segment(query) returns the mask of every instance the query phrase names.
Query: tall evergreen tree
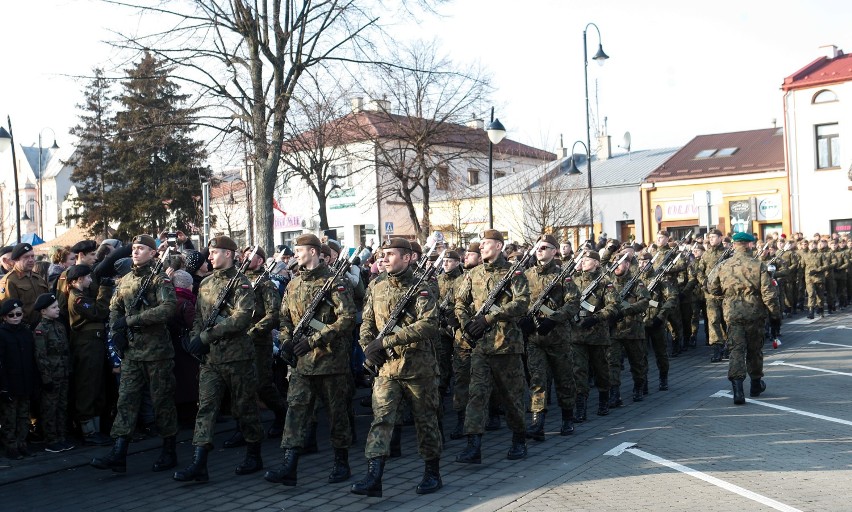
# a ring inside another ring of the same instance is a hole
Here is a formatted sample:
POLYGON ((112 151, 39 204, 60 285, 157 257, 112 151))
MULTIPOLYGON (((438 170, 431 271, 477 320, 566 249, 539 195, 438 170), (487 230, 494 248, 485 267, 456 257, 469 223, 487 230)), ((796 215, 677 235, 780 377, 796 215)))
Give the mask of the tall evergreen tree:
POLYGON ((133 69, 126 70, 128 80, 122 82, 123 92, 117 99, 123 107, 116 115, 116 137, 113 144, 117 167, 122 174, 124 183, 114 190, 115 202, 121 207, 116 213, 120 235, 132 236, 139 233, 157 234, 164 230, 181 229, 198 225, 200 215, 195 199, 201 195, 201 182, 210 178, 210 169, 204 166, 206 156, 202 142, 192 139, 196 109, 185 107, 189 96, 180 93, 178 85, 168 78, 173 69, 147 52, 133 69))

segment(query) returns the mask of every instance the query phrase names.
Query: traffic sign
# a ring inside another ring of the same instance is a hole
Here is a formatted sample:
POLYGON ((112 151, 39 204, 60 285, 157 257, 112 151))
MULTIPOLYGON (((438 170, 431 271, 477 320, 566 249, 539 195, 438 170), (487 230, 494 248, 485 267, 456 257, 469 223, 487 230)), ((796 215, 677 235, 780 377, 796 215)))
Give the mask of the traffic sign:
POLYGON ((385 234, 393 234, 394 232, 394 226, 393 222, 385 222, 384 224, 384 228, 385 234))

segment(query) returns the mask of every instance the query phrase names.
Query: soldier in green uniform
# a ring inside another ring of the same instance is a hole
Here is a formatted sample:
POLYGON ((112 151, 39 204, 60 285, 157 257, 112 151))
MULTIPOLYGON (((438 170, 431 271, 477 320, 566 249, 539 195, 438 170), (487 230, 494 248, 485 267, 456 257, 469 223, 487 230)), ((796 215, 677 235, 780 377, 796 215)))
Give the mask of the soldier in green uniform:
MULTIPOLYGON (((453 408, 457 414, 457 424, 450 436, 454 440, 465 437, 464 430, 465 415, 469 396, 471 349, 464 337, 454 310, 448 317, 455 327, 452 368, 455 379, 453 389, 453 408)), ((456 284, 454 291, 453 308, 455 308, 456 298, 464 283, 469 277, 469 271, 481 264, 480 246, 478 242, 471 242, 464 255, 464 273, 456 284)), ((499 424, 499 415, 496 420, 499 424)))
POLYGON ((783 261, 788 270, 788 276, 783 285, 784 307, 783 312, 788 316, 795 314, 798 306, 798 279, 800 275, 800 256, 797 249, 797 245, 793 242, 782 238, 783 247, 786 248, 779 258, 783 261))
POLYGON ((59 320, 59 306, 55 294, 47 293, 38 296, 33 308, 41 313, 41 320, 34 330, 36 360, 41 378, 42 390, 40 416, 46 439, 45 450, 53 453, 69 450, 75 446, 66 439, 66 428, 70 367, 69 342, 65 328, 59 320))
MULTIPOLYGON (((132 270, 121 278, 111 302, 109 314, 113 342, 117 350, 123 354, 116 419, 110 434, 115 440, 112 452, 105 457, 93 459, 91 465, 99 469, 111 469, 120 472, 126 471, 126 454, 145 390, 149 391, 153 406, 158 432, 162 439, 161 453, 152 466, 152 471, 158 472, 174 468, 177 464, 175 437, 178 430, 177 415, 175 403, 174 350, 167 328, 167 321, 175 314, 177 300, 174 286, 165 272, 153 273, 158 255, 155 239, 147 235, 138 235, 131 241, 132 270), (143 284, 148 284, 138 301, 143 284)), ((102 278, 102 287, 106 284, 102 278)))
POLYGON ((763 358, 762 347, 764 339, 763 325, 767 315, 772 320, 780 320, 780 308, 777 295, 778 291, 763 262, 754 260, 748 252, 749 243, 754 242, 754 237, 746 233, 736 233, 733 238, 735 246, 733 256, 722 265, 717 275, 708 282, 709 292, 723 297, 723 309, 729 331, 729 340, 731 347, 728 376, 733 388, 733 400, 735 404, 745 404, 743 382, 747 373, 751 379, 750 396, 755 397, 760 395, 766 388, 763 378, 763 358))
MULTIPOLYGON (((677 312, 677 293, 674 287, 668 280, 664 278, 658 281, 654 289, 647 288, 650 295, 648 309, 645 314, 645 332, 651 343, 651 347, 654 352, 659 378, 659 391, 668 390, 668 380, 669 362, 665 332, 665 323, 668 316, 677 312)), ((640 258, 640 263, 644 261, 644 265, 640 265, 647 281, 646 286, 652 283, 656 272, 650 264, 651 258, 650 254, 644 253, 640 258)), ((647 375, 643 384, 643 394, 647 394, 648 380, 647 375)))
MULTIPOLYGON (((553 286, 536 317, 526 316, 519 319, 519 326, 528 335, 527 352, 527 365, 529 372, 532 419, 526 433, 527 437, 540 441, 545 441, 545 420, 547 412, 546 394, 550 375, 553 379, 562 420, 560 435, 565 436, 574 433, 573 418, 573 409, 576 398, 576 389, 573 372, 573 361, 570 342, 570 322, 579 312, 579 292, 570 275, 553 286)), ((531 302, 538 301, 547 286, 564 270, 557 264, 556 257, 558 245, 553 235, 543 235, 538 239, 537 252, 537 265, 524 271, 529 285, 531 302)), ((572 260, 564 262, 565 266, 574 265, 572 260)))
POLYGON ((506 458, 513 460, 524 458, 527 454, 525 416, 523 403, 525 379, 522 357, 524 349, 523 336, 516 322, 526 314, 529 306, 529 287, 526 277, 521 273, 515 276, 497 300, 492 311, 482 315, 473 316, 486 300, 494 287, 511 266, 502 253, 504 242, 501 232, 495 230, 486 230, 481 237, 480 250, 484 264, 473 269, 457 294, 455 308, 456 314, 467 335, 477 343, 471 354, 471 376, 468 405, 466 409, 465 432, 468 438, 468 444, 464 451, 455 458, 458 463, 481 463, 481 441, 488 413, 489 398, 494 387, 505 408, 508 424, 513 433, 512 443, 506 458))
POLYGON ((383 247, 387 278, 373 286, 366 299, 359 339, 369 365, 381 368, 373 383, 372 406, 374 418, 366 438, 365 453, 368 460, 368 470, 365 478, 353 485, 350 492, 361 495, 382 497, 382 479, 385 461, 390 452, 390 441, 403 396, 410 398, 417 434, 419 455, 425 460, 424 476, 416 490, 418 494, 433 493, 442 487, 439 464, 442 446, 437 420, 439 400, 437 385, 438 368, 432 341, 436 337, 438 326, 436 299, 425 283, 417 289, 416 298, 407 304, 397 330, 382 339, 377 337, 388 321, 391 313, 407 290, 417 282, 411 264, 411 244, 403 238, 390 238, 383 247), (396 356, 389 359, 388 349, 396 356))
POLYGON ((829 241, 824 238, 819 240, 817 246, 817 250, 825 256, 826 267, 825 278, 825 283, 827 306, 827 310, 829 314, 834 314, 837 301, 837 283, 835 279, 836 269, 838 262, 836 255, 829 247, 829 241))
MULTIPOLYGON (((684 328, 680 312, 681 306, 679 297, 682 293, 681 284, 678 278, 688 264, 682 260, 672 267, 664 277, 672 286, 676 293, 675 299, 676 307, 674 311, 668 315, 666 320, 671 328, 672 338, 672 348, 670 357, 677 357, 684 347, 684 328)), ((665 230, 659 230, 656 237, 658 249, 660 254, 655 263, 655 270, 660 270, 666 258, 668 252, 674 250, 679 250, 678 246, 672 247, 670 233, 665 230)))
POLYGON ((230 393, 232 414, 237 420, 248 446, 244 461, 234 469, 239 476, 262 470, 261 443, 264 435, 256 403, 258 383, 254 360, 254 344, 248 333, 255 306, 255 296, 248 278, 240 274, 234 264, 236 254, 239 249, 233 240, 224 235, 212 239, 208 244, 213 273, 205 278, 200 285, 195 318, 187 352, 202 358, 199 377, 199 407, 193 436, 194 456, 190 466, 174 474, 174 480, 208 482, 207 456, 213 446, 214 428, 222 399, 226 391, 230 393), (218 310, 213 310, 232 279, 235 283, 218 310), (208 328, 209 322, 214 318, 213 326, 208 328))
POLYGON ((716 228, 708 233, 709 247, 698 261, 696 269, 697 284, 704 294, 706 309, 706 318, 708 330, 708 341, 713 350, 710 362, 720 362, 722 357, 722 351, 726 338, 724 330, 724 322, 720 299, 707 291, 706 287, 709 273, 715 267, 725 251, 722 232, 716 228))
MULTIPOLYGON (((440 342, 436 349, 440 372, 439 393, 442 399, 449 388, 453 372, 455 334, 460 327, 454 310, 455 306, 455 296, 464 278, 463 272, 460 264, 460 255, 455 251, 445 251, 443 265, 444 272, 438 277, 439 295, 438 303, 440 319, 440 342)), ((454 409, 457 415, 457 425, 450 435, 450 439, 460 439, 464 434, 464 420, 466 403, 461 407, 457 408, 454 401, 454 409)))
POLYGON ((846 278, 847 279, 846 286, 847 296, 846 305, 848 306, 851 301, 852 303, 852 244, 850 244, 848 237, 843 237, 841 240, 841 248, 844 249, 847 261, 846 278))
MULTIPOLYGON (((645 331, 643 318, 648 306, 650 295, 641 280, 637 279, 631 291, 621 300, 621 295, 626 286, 634 277, 630 271, 631 260, 623 260, 614 270, 615 278, 612 280, 615 292, 621 301, 621 305, 614 318, 614 324, 611 332, 612 340, 609 357, 610 367, 610 407, 617 407, 623 404, 620 395, 622 354, 625 354, 630 366, 633 383, 633 401, 637 402, 643 400, 643 387, 647 372, 647 357, 645 351, 645 331)), ((623 252, 617 256, 622 257, 623 252)))
POLYGON ((808 251, 803 255, 802 259, 805 276, 805 282, 807 293, 807 306, 809 310, 807 318, 814 319, 817 310, 821 316, 824 314, 826 289, 825 290, 826 274, 828 273, 829 265, 827 254, 818 250, 817 242, 811 242, 808 246, 808 251))
POLYGON ((39 295, 48 292, 48 285, 42 277, 33 271, 35 264, 35 257, 32 246, 27 243, 18 243, 10 253, 10 258, 14 265, 12 269, 0 279, 0 300, 11 298, 20 300, 23 306, 24 314, 23 323, 31 328, 39 322, 39 312, 33 309, 35 302, 39 295))
POLYGON ((834 276, 835 285, 834 286, 837 304, 842 308, 846 308, 847 298, 847 292, 846 288, 847 278, 846 273, 849 265, 847 254, 841 249, 839 240, 833 238, 829 243, 829 249, 835 261, 834 276))
POLYGON ((265 480, 293 487, 297 482, 297 466, 304 439, 304 431, 313 412, 313 406, 318 398, 326 404, 330 423, 331 441, 335 453, 334 464, 328 479, 330 483, 344 482, 351 474, 348 459, 348 451, 352 443, 349 417, 347 412, 349 368, 349 337, 355 318, 355 310, 350 286, 345 277, 334 283, 313 317, 311 331, 293 339, 293 331, 304 315, 307 308, 319 291, 334 274, 327 264, 319 259, 321 242, 314 234, 304 234, 295 240, 295 256, 299 265, 299 272, 288 285, 287 293, 281 307, 281 321, 280 340, 283 352, 297 356, 297 366, 292 370, 288 392, 288 407, 281 443, 284 454, 283 464, 265 473, 265 480))

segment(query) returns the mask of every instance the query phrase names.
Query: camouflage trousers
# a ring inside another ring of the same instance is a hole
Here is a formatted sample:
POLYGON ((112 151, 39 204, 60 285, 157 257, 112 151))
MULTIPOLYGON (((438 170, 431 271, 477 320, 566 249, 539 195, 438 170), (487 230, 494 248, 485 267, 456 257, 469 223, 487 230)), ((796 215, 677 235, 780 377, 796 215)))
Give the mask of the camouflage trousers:
POLYGON ((245 360, 218 364, 204 363, 200 365, 199 384, 199 406, 193 438, 193 446, 213 445, 215 423, 224 394, 230 390, 231 410, 232 414, 238 422, 241 432, 247 442, 259 442, 264 438, 257 405, 257 375, 253 360, 245 360))
POLYGON ((42 391, 40 407, 40 421, 43 428, 47 445, 64 440, 66 436, 67 408, 68 408, 68 381, 64 378, 60 377, 52 379, 53 387, 52 391, 42 391))
POLYGON ((334 448, 350 448, 352 440, 347 405, 350 395, 342 390, 348 389, 350 376, 346 374, 326 375, 303 375, 294 371, 291 375, 287 398, 288 408, 280 448, 302 448, 304 444, 304 432, 315 413, 315 405, 320 400, 327 405, 330 427, 331 443, 334 448))
POLYGON ((825 286, 828 304, 828 307, 834 308, 835 304, 837 301, 837 282, 830 273, 829 276, 825 281, 825 286))
POLYGON ((687 301, 680 301, 679 310, 681 320, 683 341, 688 342, 693 335, 697 335, 697 329, 693 328, 694 305, 693 301, 687 301))
POLYGON ((605 345, 593 345, 574 343, 572 347, 573 356, 573 367, 574 377, 577 389, 577 394, 585 396, 589 396, 590 391, 589 384, 589 372, 590 364, 594 375, 595 385, 599 392, 608 394, 610 386, 609 366, 607 355, 609 348, 609 344, 605 345))
POLYGON ((792 310, 798 307, 798 284, 796 279, 786 279, 784 282, 785 293, 784 291, 784 307, 792 312, 792 310))
POLYGON ((754 379, 763 377, 763 354, 762 349, 764 341, 764 332, 763 321, 757 321, 750 324, 729 324, 729 333, 730 355, 728 374, 729 380, 745 379, 747 375, 754 379))
POLYGON ((456 345, 453 355, 452 363, 454 378, 455 378, 453 390, 453 409, 456 411, 465 411, 469 400, 469 393, 471 362, 471 350, 461 348, 456 345))
POLYGON ((706 319, 706 302, 702 299, 700 300, 696 299, 693 303, 693 312, 692 323, 693 335, 697 338, 698 337, 701 320, 705 320, 704 329, 705 339, 709 339, 708 326, 706 319))
POLYGON ((439 391, 442 397, 450 385, 453 371, 453 348, 454 342, 453 338, 442 333, 439 340, 435 344, 436 356, 440 373, 439 380, 439 391))
POLYGON ((825 308, 826 292, 825 281, 807 278, 805 282, 807 293, 807 307, 812 308, 825 308))
POLYGON ((94 332, 85 332, 80 334, 72 333, 71 354, 71 366, 73 370, 74 401, 77 420, 87 420, 100 415, 105 403, 104 391, 105 387, 104 379, 106 355, 104 341, 96 337, 94 332))
MULTIPOLYGON (((667 349, 667 343, 664 325, 654 328, 646 325, 646 334, 650 341, 651 347, 654 353, 656 361, 656 365, 660 375, 668 376, 669 368, 669 359, 667 349)), ((710 310, 708 305, 708 316, 710 310)), ((646 361, 647 359, 647 350, 646 352, 646 361)), ((647 363, 645 368, 648 368, 647 363)))
POLYGON ((684 327, 681 320, 681 316, 680 312, 681 308, 681 301, 677 299, 677 307, 668 316, 667 322, 673 339, 677 341, 683 340, 684 331, 684 327))
POLYGON ((525 409, 523 404, 526 384, 525 375, 521 354, 485 355, 475 349, 471 356, 471 376, 468 403, 466 409, 464 432, 468 435, 484 433, 484 428, 489 416, 489 401, 493 389, 497 391, 497 395, 505 410, 507 423, 512 432, 518 434, 525 433, 525 409))
POLYGON ((848 301, 847 282, 846 278, 845 274, 840 278, 835 278, 837 293, 837 300, 842 304, 846 304, 848 301))
POLYGON ((11 402, 0 402, 0 420, 2 440, 7 447, 15 446, 26 441, 30 423, 30 401, 28 397, 22 396, 13 396, 11 402))
POLYGON ((629 363, 634 386, 640 386, 644 383, 647 372, 647 358, 644 339, 612 339, 608 352, 608 356, 610 371, 610 387, 615 386, 620 387, 621 383, 622 363, 625 355, 629 363))
POLYGON ((530 389, 531 401, 530 410, 535 413, 547 411, 546 394, 549 382, 549 376, 553 378, 559 407, 564 410, 571 410, 576 400, 576 389, 573 372, 573 360, 571 352, 571 345, 566 341, 540 344, 531 339, 527 346, 527 366, 530 376, 530 389))
POLYGON ((408 398, 412 408, 417 436, 419 454, 423 460, 432 460, 440 457, 442 450, 442 441, 438 427, 437 412, 439 401, 436 378, 432 376, 405 379, 399 378, 390 378, 380 375, 374 379, 372 397, 372 408, 374 417, 366 438, 365 453, 366 458, 387 457, 390 453, 390 442, 398 414, 398 410, 404 397, 408 398))
POLYGON ((274 383, 272 371, 272 346, 271 339, 268 343, 264 341, 259 342, 255 339, 254 348, 255 366, 257 371, 258 379, 258 397, 268 409, 277 413, 282 412, 285 407, 285 402, 274 383))
POLYGON ((110 435, 115 438, 129 436, 133 433, 139 412, 141 402, 145 388, 149 390, 158 430, 162 437, 174 436, 178 431, 177 414, 174 401, 175 391, 175 378, 173 373, 174 363, 173 359, 154 361, 133 361, 125 358, 122 362, 119 386, 119 394, 116 407, 117 413, 110 435))
POLYGON ((708 339, 710 344, 724 344, 726 337, 724 325, 724 320, 722 308, 722 300, 714 296, 706 295, 706 308, 708 332, 709 336, 708 339))

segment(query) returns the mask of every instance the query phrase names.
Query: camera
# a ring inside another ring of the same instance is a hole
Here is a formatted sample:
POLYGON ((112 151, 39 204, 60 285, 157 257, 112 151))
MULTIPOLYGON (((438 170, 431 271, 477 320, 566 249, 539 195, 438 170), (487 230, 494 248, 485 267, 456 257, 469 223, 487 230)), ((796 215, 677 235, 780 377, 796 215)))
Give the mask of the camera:
POLYGON ((171 232, 166 234, 166 240, 169 247, 175 248, 177 245, 177 233, 173 232, 171 232))

